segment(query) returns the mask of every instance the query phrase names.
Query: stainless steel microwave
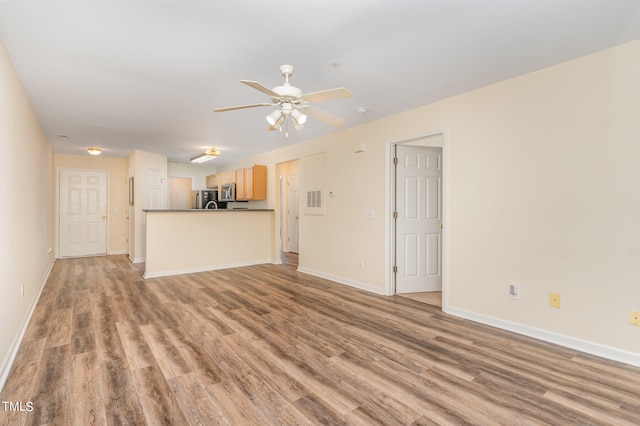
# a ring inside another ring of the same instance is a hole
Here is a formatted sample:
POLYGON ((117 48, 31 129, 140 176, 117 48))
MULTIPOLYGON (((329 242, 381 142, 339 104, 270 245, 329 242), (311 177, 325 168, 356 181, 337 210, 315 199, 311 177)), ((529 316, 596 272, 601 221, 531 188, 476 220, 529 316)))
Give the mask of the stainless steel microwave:
POLYGON ((225 184, 220 186, 220 190, 218 194, 218 201, 224 201, 226 202, 231 201, 235 201, 235 184, 231 183, 232 184, 225 184))

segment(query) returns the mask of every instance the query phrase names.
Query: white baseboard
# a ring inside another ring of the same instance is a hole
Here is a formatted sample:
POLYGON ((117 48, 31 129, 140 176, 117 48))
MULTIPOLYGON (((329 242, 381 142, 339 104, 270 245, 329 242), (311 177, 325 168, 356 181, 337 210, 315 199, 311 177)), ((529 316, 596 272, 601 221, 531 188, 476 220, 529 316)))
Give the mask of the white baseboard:
POLYGON ((297 271, 336 282, 342 284, 359 289, 380 295, 384 295, 384 288, 380 288, 372 286, 368 284, 345 278, 336 276, 322 272, 302 267, 298 267, 297 271))
POLYGON ((203 272, 247 266, 262 264, 272 263, 272 259, 260 259, 258 260, 254 260, 211 266, 207 266, 192 268, 178 269, 154 272, 150 273, 145 272, 143 276, 145 279, 162 277, 167 276, 179 275, 203 272))
POLYGON ((514 323, 500 319, 452 307, 447 307, 443 309, 445 313, 471 320, 480 323, 516 333, 544 341, 560 345, 565 347, 630 365, 640 367, 640 354, 611 347, 596 343, 525 325, 514 323))
POLYGON ((45 273, 38 290, 25 317, 19 330, 14 337, 9 349, 8 355, 5 359, 2 366, 0 366, 0 391, 2 390, 8 377, 10 371, 23 339, 28 325, 33 313, 34 312, 40 297, 55 262, 55 259, 52 259, 45 273))
POLYGON ((130 255, 129 254, 129 259, 130 259, 132 263, 144 263, 146 260, 146 258, 135 258, 130 255))
POLYGON ((117 255, 128 254, 126 250, 114 250, 116 251, 111 251, 107 254, 112 255, 117 255))

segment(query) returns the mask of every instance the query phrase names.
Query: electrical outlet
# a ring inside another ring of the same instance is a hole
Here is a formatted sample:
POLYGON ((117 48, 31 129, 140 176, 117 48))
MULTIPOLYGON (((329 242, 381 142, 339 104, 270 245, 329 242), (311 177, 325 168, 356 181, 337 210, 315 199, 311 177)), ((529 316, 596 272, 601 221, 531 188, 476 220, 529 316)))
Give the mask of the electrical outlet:
POLYGON ((360 259, 359 262, 359 268, 362 269, 364 268, 364 259, 360 259))
POLYGON ((633 325, 640 326, 640 311, 630 311, 630 314, 629 323, 633 325))
POLYGON ((551 292, 550 294, 549 292, 549 305, 550 307, 559 308, 561 307, 561 297, 559 293, 555 293, 551 292))
POLYGON ((21 298, 24 298, 24 285, 21 285, 21 298))

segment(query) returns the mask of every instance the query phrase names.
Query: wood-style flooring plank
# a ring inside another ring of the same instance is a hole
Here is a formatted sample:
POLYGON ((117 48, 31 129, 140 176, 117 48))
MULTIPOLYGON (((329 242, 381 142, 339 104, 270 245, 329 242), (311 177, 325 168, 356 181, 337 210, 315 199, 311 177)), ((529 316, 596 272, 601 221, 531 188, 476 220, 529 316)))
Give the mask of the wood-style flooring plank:
POLYGON ((71 425, 103 425, 107 423, 100 373, 100 368, 96 352, 84 352, 73 356, 70 364, 69 373, 69 386, 66 417, 71 425))
POLYGON ((0 399, 34 404, 32 412, 0 411, 0 425, 157 425, 282 425, 286 424, 411 425, 640 425, 640 369, 448 315, 437 308, 404 298, 375 295, 298 272, 290 265, 262 265, 146 280, 142 279, 143 265, 131 263, 126 255, 57 260, 31 319, 0 399))

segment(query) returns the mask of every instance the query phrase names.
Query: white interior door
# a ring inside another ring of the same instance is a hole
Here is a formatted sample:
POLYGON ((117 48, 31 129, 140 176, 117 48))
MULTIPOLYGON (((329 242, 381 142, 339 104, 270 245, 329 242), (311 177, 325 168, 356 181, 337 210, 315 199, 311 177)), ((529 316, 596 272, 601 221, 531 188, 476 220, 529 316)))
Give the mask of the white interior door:
POLYGON ((107 172, 81 171, 62 169, 59 176, 59 216, 60 256, 64 257, 75 256, 102 255, 107 253, 107 172))
POLYGON ((299 175, 293 174, 288 176, 288 210, 288 246, 289 252, 299 253, 299 175))
POLYGON ((397 163, 396 170, 396 209, 397 213, 396 228, 396 293, 404 293, 442 291, 442 148, 399 145, 396 148, 397 163))
POLYGON ((146 209, 160 209, 164 208, 164 195, 163 180, 162 171, 153 169, 147 169, 147 198, 146 209))

